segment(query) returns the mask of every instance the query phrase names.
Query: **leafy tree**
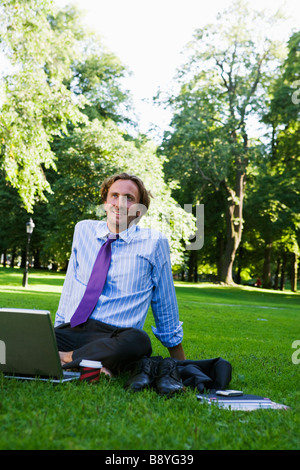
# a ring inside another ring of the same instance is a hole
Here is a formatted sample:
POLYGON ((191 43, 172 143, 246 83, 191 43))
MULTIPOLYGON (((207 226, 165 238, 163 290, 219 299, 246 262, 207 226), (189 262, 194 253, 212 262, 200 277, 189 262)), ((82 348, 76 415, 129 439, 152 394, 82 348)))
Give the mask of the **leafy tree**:
POLYGON ((292 252, 298 255, 299 249, 297 242, 297 228, 300 222, 299 213, 300 209, 299 202, 299 186, 290 173, 286 172, 282 174, 278 173, 269 165, 262 165, 261 172, 257 176, 254 183, 249 188, 245 204, 245 231, 247 235, 251 231, 256 232, 257 236, 253 245, 253 249, 257 252, 257 257, 264 260, 260 275, 262 279, 263 287, 271 287, 272 263, 272 254, 277 252, 277 258, 285 256, 286 253, 292 252))
POLYGON ((95 35, 82 29, 78 11, 71 6, 62 11, 55 11, 51 0, 21 2, 10 0, 2 2, 1 7, 5 22, 2 28, 2 47, 14 68, 3 79, 6 100, 2 107, 2 165, 9 181, 0 180, 0 191, 4 194, 0 210, 4 218, 7 204, 16 208, 11 214, 10 228, 18 233, 16 241, 6 226, 2 227, 3 235, 9 242, 1 246, 2 250, 11 250, 23 246, 19 235, 24 239, 23 230, 13 213, 27 215, 22 205, 29 211, 34 211, 33 215, 36 226, 31 244, 37 266, 41 263, 46 265, 51 261, 64 267, 70 253, 72 236, 75 223, 84 218, 99 218, 99 191, 102 180, 116 171, 137 172, 156 196, 152 203, 150 213, 141 223, 164 230, 170 238, 173 264, 180 264, 184 245, 195 226, 193 216, 181 209, 172 197, 163 177, 162 162, 156 157, 154 145, 142 138, 135 139, 124 131, 125 124, 133 124, 128 117, 130 102, 127 92, 122 89, 120 81, 127 71, 119 59, 104 48, 95 35), (49 191, 46 203, 44 191, 49 191))
POLYGON ((300 213, 299 199, 300 187, 299 183, 300 171, 299 167, 300 155, 300 125, 299 121, 300 111, 300 101, 299 97, 300 83, 299 77, 300 57, 300 32, 296 32, 290 38, 288 44, 288 54, 280 70, 280 74, 270 90, 271 95, 268 110, 262 119, 271 129, 271 137, 269 165, 268 173, 274 175, 272 192, 277 194, 271 201, 276 208, 281 208, 280 217, 276 218, 281 224, 281 239, 278 237, 278 244, 281 248, 281 256, 284 260, 291 253, 291 270, 292 290, 297 290, 297 274, 298 260, 300 253, 299 245, 300 213))
POLYGON ((205 185, 223 194, 225 204, 226 240, 221 270, 221 280, 227 283, 233 282, 232 269, 236 253, 241 241, 243 226, 243 208, 247 170, 256 157, 256 145, 251 141, 249 132, 250 118, 258 115, 264 107, 264 91, 271 80, 274 72, 274 64, 280 56, 281 49, 267 37, 265 29, 267 24, 274 24, 278 18, 265 18, 259 13, 249 10, 244 1, 235 1, 229 10, 219 15, 215 24, 196 31, 193 40, 189 45, 190 57, 178 78, 180 89, 179 93, 168 100, 174 111, 170 126, 172 130, 165 134, 161 150, 168 158, 165 168, 169 180, 175 180, 187 187, 191 175, 192 187, 198 187, 198 198, 205 185))
POLYGON ((61 11, 56 11, 51 1, 30 1, 22 2, 7 1, 0 4, 1 12, 5 21, 1 29, 2 49, 8 59, 6 73, 3 77, 2 88, 6 100, 2 106, 0 122, 2 171, 0 181, 2 219, 8 222, 0 228, 2 233, 1 253, 9 252, 14 260, 14 253, 19 256, 24 250, 24 231, 25 223, 28 219, 27 211, 32 212, 36 225, 31 242, 31 247, 35 254, 35 266, 42 264, 47 265, 49 260, 57 264, 57 253, 50 249, 47 243, 57 222, 54 212, 47 203, 46 192, 51 200, 51 186, 56 180, 57 149, 64 138, 70 143, 75 126, 87 124, 90 116, 113 119, 117 122, 126 122, 125 112, 130 106, 127 92, 121 90, 120 80, 127 71, 119 59, 104 48, 100 40, 94 34, 83 29, 80 20, 80 12, 74 7, 67 7, 61 11), (6 213, 10 207, 9 221, 6 213))
POLYGON ((3 0, 0 5, 1 23, 0 35, 2 52, 7 62, 6 72, 2 78, 2 96, 0 128, 1 150, 1 164, 10 183, 18 190, 24 205, 31 213, 36 199, 45 199, 45 192, 50 191, 50 187, 45 177, 44 168, 55 168, 55 157, 51 149, 50 143, 54 136, 66 133, 68 122, 78 123, 82 118, 79 108, 65 82, 71 75, 71 60, 75 53, 75 39, 70 29, 60 30, 53 28, 52 19, 55 14, 52 0, 32 0, 21 1, 15 0, 3 0))

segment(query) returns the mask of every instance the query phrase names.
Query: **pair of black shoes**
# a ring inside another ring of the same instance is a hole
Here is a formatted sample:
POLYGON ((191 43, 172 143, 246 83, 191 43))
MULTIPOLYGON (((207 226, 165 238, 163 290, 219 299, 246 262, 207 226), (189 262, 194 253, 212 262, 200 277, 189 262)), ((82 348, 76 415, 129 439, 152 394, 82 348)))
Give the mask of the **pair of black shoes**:
POLYGON ((152 358, 147 357, 143 357, 138 363, 131 378, 125 383, 125 388, 135 391, 140 391, 146 388, 153 387, 161 395, 165 395, 169 396, 185 390, 176 365, 176 360, 169 358, 156 357, 152 358))

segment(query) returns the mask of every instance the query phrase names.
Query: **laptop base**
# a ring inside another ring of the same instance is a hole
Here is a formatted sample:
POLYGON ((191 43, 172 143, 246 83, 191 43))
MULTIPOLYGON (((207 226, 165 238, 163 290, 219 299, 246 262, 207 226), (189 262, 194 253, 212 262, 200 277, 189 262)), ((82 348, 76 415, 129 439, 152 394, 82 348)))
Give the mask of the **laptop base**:
POLYGON ((71 381, 79 379, 81 373, 77 372, 64 372, 63 377, 59 378, 45 377, 39 377, 16 375, 4 375, 4 378, 19 380, 30 381, 41 381, 55 383, 62 383, 71 381))

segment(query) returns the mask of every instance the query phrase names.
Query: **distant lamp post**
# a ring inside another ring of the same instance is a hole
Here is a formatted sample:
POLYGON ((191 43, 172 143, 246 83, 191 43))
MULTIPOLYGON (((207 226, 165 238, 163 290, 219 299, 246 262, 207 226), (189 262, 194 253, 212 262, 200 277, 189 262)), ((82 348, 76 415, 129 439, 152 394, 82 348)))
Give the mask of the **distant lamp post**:
POLYGON ((26 253, 25 268, 23 277, 23 281, 22 285, 23 287, 27 287, 28 283, 28 278, 29 258, 29 250, 31 235, 35 226, 34 222, 33 221, 31 217, 29 221, 26 224, 27 242, 26 253))

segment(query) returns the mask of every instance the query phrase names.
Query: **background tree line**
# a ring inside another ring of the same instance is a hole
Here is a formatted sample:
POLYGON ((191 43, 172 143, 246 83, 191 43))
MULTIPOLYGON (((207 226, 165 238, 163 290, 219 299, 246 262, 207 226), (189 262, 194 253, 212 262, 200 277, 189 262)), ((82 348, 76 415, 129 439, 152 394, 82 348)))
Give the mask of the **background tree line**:
POLYGON ((65 268, 69 256, 74 225, 83 218, 99 218, 99 187, 105 177, 117 171, 135 172, 141 176, 154 195, 149 214, 142 223, 162 229, 169 234, 174 270, 195 281, 204 277, 217 279, 226 283, 247 281, 260 276, 264 287, 283 288, 286 278, 290 279, 292 289, 296 291, 299 248, 299 111, 300 93, 299 70, 300 32, 293 33, 287 45, 275 42, 268 31, 281 21, 278 17, 266 18, 248 8, 244 1, 237 1, 210 26, 196 31, 188 49, 186 64, 181 67, 175 80, 176 93, 155 97, 159 105, 172 106, 173 116, 170 126, 158 148, 150 139, 136 131, 136 122, 129 92, 122 87, 122 80, 128 72, 118 58, 104 47, 100 39, 82 27, 79 12, 73 6, 58 11, 51 0, 2 0, 0 4, 2 23, 0 27, 1 48, 7 64, 1 78, 1 97, 0 133, 1 147, 0 202, 0 249, 5 264, 7 254, 12 265, 25 251, 25 224, 31 214, 36 225, 31 245, 35 267, 52 265, 65 268), (187 251, 184 246, 195 229, 195 218, 183 210, 184 204, 200 204, 205 206, 205 241, 202 250, 187 251), (264 135, 257 128, 263 125, 264 135))
POLYGON ((2 50, 7 60, 7 69, 2 72, 2 95, 4 99, 1 107, 0 130, 1 149, 0 200, 1 225, 0 230, 0 251, 3 255, 4 264, 8 254, 12 265, 20 254, 24 259, 26 241, 25 226, 30 214, 34 220, 35 228, 31 241, 35 267, 52 265, 65 268, 70 254, 72 237, 75 224, 82 219, 104 217, 99 211, 101 205, 100 186, 104 178, 116 172, 126 171, 140 175, 151 191, 153 198, 148 214, 142 220, 142 224, 163 230, 170 238, 172 265, 180 265, 184 258, 184 247, 195 227, 194 217, 183 210, 171 195, 171 190, 164 180, 163 160, 156 155, 156 146, 144 136, 135 132, 134 112, 129 92, 122 87, 121 80, 129 72, 116 56, 106 49, 99 38, 93 33, 83 29, 77 9, 72 6, 60 11, 55 8, 52 0, 28 0, 24 2, 9 0, 0 3, 1 16, 4 20, 1 29, 1 40, 2 50))
POLYGON ((300 32, 291 35, 286 50, 281 43, 271 38, 273 29, 282 20, 276 15, 268 18, 248 8, 244 1, 235 1, 230 9, 220 14, 215 23, 195 32, 193 40, 189 45, 189 57, 185 65, 178 72, 177 81, 180 90, 163 100, 174 109, 171 130, 165 133, 160 152, 168 157, 164 167, 167 181, 178 181, 178 187, 172 194, 180 202, 190 197, 195 205, 199 201, 205 204, 205 244, 202 250, 191 254, 189 258, 189 280, 196 279, 205 268, 218 279, 226 283, 245 281, 250 278, 260 278, 264 287, 283 288, 286 274, 291 281, 292 291, 297 289, 297 271, 299 252, 299 215, 300 209, 299 156, 299 93, 295 88, 300 89, 299 73, 300 57, 300 32), (259 130, 259 125, 263 125, 264 134, 259 130))

